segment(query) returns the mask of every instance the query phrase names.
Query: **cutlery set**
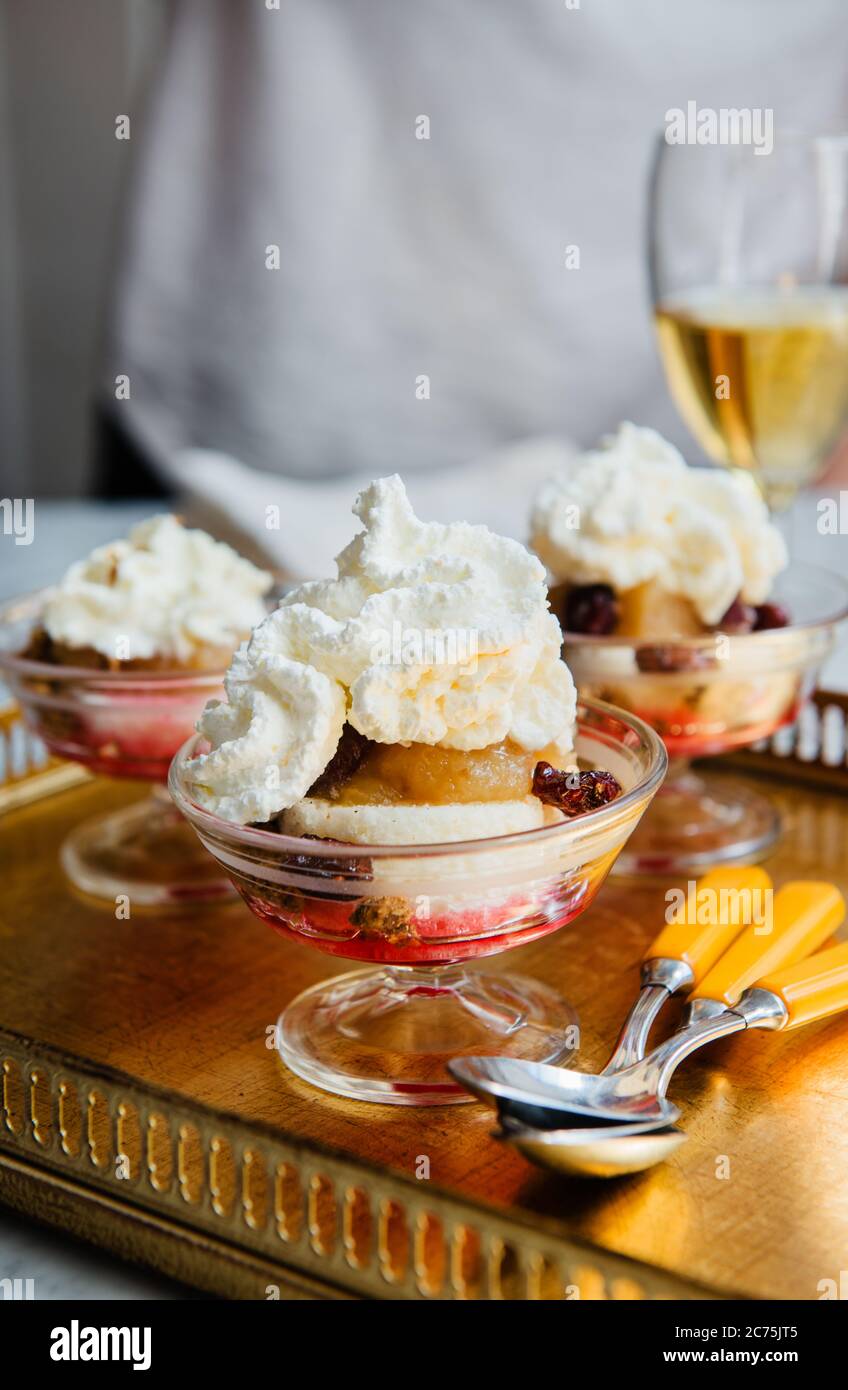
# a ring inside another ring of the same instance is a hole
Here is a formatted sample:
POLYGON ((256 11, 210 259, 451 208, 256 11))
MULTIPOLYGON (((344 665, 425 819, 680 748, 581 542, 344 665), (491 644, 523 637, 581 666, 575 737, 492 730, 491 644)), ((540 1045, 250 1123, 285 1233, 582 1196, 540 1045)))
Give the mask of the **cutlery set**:
POLYGON ((590 1074, 500 1056, 459 1058, 448 1064, 456 1081, 497 1110, 501 1126, 498 1137, 514 1145, 528 1158, 560 1173, 607 1178, 641 1171, 667 1159, 687 1138, 676 1124, 681 1112, 665 1095, 674 1073, 685 1058, 714 1040, 753 1028, 785 1032, 848 1009, 848 942, 820 950, 845 919, 845 902, 838 890, 829 883, 797 880, 769 895, 769 876, 759 867, 714 870, 699 881, 697 898, 703 901, 705 890, 734 907, 705 924, 692 923, 685 912, 676 914, 648 949, 642 967, 641 990, 628 1015, 610 1059, 600 1073, 590 1074), (650 1029, 670 995, 689 990, 683 1026, 651 1051, 646 1051, 650 1029), (756 911, 763 901, 771 904, 768 914, 756 911))

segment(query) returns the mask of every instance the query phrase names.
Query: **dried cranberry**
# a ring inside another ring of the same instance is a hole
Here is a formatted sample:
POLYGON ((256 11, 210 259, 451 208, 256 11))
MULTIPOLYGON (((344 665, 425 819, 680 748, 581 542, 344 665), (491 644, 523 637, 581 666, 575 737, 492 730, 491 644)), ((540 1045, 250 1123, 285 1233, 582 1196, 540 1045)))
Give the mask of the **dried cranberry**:
POLYGON ((718 625, 719 630, 730 635, 738 635, 750 632, 754 629, 758 612, 751 606, 744 603, 738 597, 730 606, 721 619, 718 625))
POLYGON ((757 606, 755 611, 756 617, 754 630, 759 631, 783 628, 790 624, 790 618, 787 610, 777 603, 767 603, 757 606))
POLYGON ((641 672, 664 673, 685 672, 712 668, 716 666, 717 659, 714 653, 701 647, 678 645, 665 645, 659 646, 648 645, 637 647, 635 653, 636 665, 641 672))
POLYGON ((566 631, 595 636, 609 635, 614 631, 619 621, 620 609, 614 590, 607 584, 599 583, 572 588, 567 595, 564 614, 566 631))
POLYGON ((575 816, 598 808, 614 800, 621 792, 620 785, 611 773, 602 771, 577 772, 556 770, 549 762, 541 761, 536 764, 533 775, 532 792, 545 804, 555 806, 569 816, 575 816))

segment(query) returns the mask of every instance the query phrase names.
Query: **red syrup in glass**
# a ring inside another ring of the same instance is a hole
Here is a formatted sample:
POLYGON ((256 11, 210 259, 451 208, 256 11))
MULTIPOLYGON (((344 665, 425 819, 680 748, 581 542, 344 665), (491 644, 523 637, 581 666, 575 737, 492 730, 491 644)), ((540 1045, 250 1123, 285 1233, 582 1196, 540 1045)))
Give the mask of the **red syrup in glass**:
POLYGON ((407 920, 400 920, 381 934, 374 927, 357 925, 357 912, 360 902, 370 903, 375 900, 305 897, 293 892, 290 905, 273 902, 245 883, 235 883, 249 907, 283 937, 311 945, 331 955, 372 963, 437 965, 492 955, 533 941, 567 924, 588 906, 600 885, 601 873, 587 878, 583 870, 569 880, 553 880, 548 891, 540 891, 530 896, 520 893, 502 896, 497 903, 484 903, 453 910, 411 911, 407 920))

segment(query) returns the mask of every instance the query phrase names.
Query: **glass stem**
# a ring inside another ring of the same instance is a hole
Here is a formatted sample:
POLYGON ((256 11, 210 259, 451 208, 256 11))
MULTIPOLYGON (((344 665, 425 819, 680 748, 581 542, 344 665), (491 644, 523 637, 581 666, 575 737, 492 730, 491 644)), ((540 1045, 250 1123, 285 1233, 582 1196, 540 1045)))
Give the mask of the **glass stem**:
POLYGON ((485 1027, 505 1039, 525 1024, 527 1018, 524 1009, 508 999, 498 1000, 486 989, 487 979, 466 970, 463 964, 448 964, 432 966, 385 966, 383 972, 384 984, 395 993, 405 997, 443 999, 449 995, 470 1015, 485 1027))
POLYGON ((456 989, 466 978, 466 973, 463 967, 457 964, 415 965, 398 965, 391 964, 383 966, 383 974, 387 987, 406 995, 441 995, 456 989))

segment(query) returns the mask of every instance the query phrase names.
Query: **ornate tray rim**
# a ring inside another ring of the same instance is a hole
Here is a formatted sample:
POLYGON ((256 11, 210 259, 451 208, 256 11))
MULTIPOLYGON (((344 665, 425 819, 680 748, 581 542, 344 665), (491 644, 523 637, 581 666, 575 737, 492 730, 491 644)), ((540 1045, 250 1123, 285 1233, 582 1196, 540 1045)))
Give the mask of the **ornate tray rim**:
POLYGON ((230 1296, 269 1297, 257 1280, 271 1270, 267 1284, 299 1289, 295 1296, 352 1296, 397 1299, 501 1299, 512 1298, 708 1299, 729 1296, 655 1267, 563 1235, 552 1220, 472 1201, 428 1181, 424 1184, 336 1151, 163 1090, 8 1031, 0 1030, 4 1124, 0 1131, 0 1199, 94 1241, 126 1252, 121 1230, 130 1214, 139 1218, 130 1256, 169 1274, 174 1259, 165 1259, 151 1220, 165 1221, 171 1236, 212 1243, 220 1266, 221 1250, 255 1262, 254 1278, 219 1281, 198 1259, 181 1262, 179 1278, 230 1296), (49 1198, 62 1181, 79 1201, 95 1205, 97 1218, 91 1225, 58 1217, 49 1198), (36 1196, 21 1203, 8 1179, 9 1164, 41 1185, 47 1210, 36 1196))

